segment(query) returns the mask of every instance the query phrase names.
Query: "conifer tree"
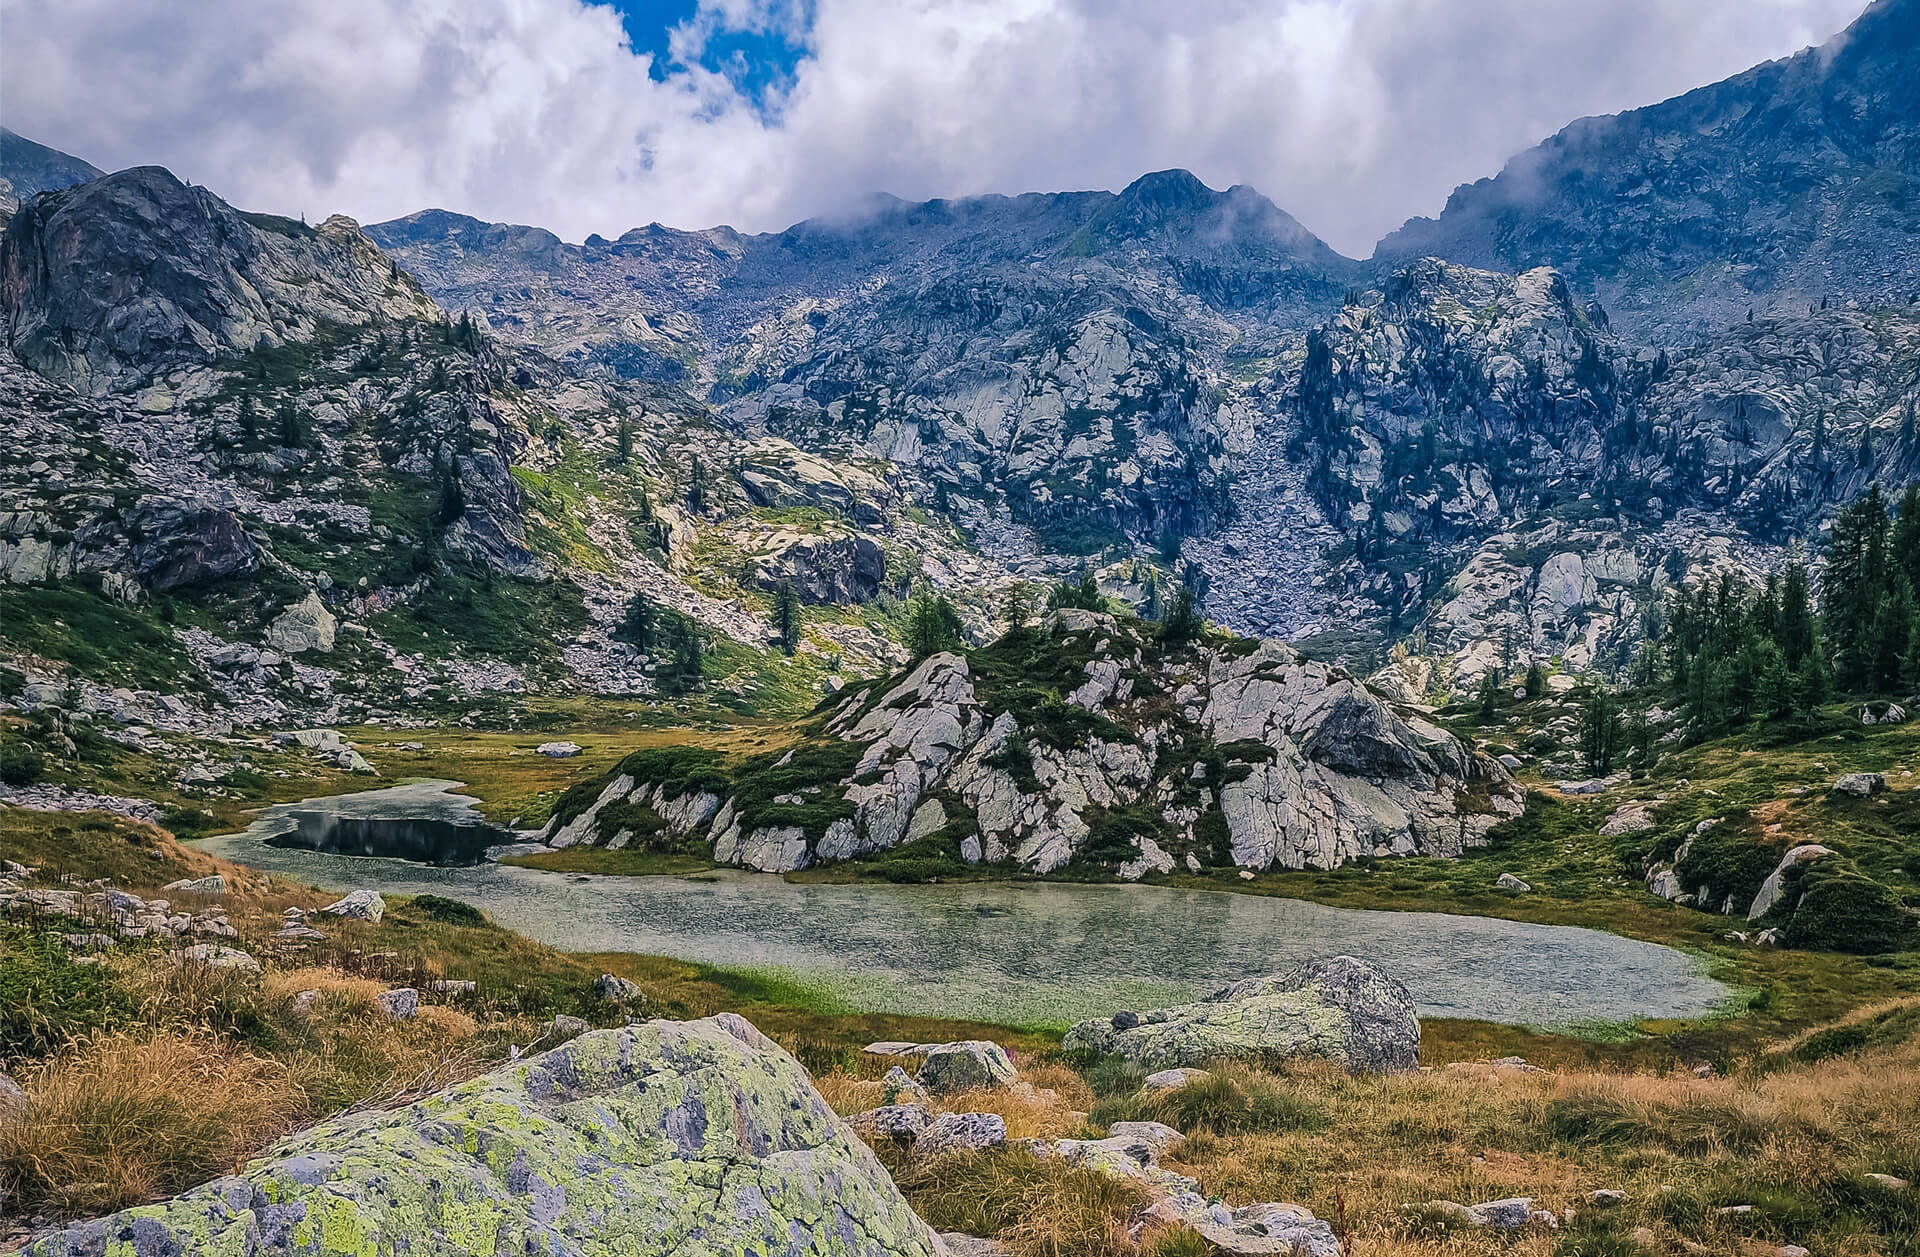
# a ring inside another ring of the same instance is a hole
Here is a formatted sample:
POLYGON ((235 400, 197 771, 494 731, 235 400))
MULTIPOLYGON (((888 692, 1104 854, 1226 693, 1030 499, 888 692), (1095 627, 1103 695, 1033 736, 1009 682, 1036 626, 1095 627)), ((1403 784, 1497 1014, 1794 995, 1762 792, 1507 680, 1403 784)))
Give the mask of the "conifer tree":
POLYGON ((782 650, 790 657, 794 654, 801 642, 802 612, 800 599, 793 583, 788 579, 776 586, 773 613, 774 623, 782 650))

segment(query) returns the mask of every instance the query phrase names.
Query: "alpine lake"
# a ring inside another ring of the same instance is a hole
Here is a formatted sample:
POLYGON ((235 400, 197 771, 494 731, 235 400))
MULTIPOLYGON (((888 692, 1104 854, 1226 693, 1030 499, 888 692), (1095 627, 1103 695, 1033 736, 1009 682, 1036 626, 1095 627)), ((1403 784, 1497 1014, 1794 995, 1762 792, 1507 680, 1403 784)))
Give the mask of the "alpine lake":
POLYGON ((243 832, 210 838, 197 845, 214 855, 315 885, 446 896, 473 904, 507 928, 568 951, 645 953, 782 977, 843 1008, 1041 1027, 1194 999, 1246 976, 1276 972, 1315 957, 1345 953, 1376 962, 1407 984, 1424 1016, 1465 1018, 1594 1034, 1642 1018, 1694 1018, 1713 1012, 1733 993, 1680 951, 1595 930, 1462 915, 1346 909, 1268 896, 1138 885, 1096 885, 1031 881, 922 885, 793 883, 771 874, 719 869, 681 876, 605 876, 550 872, 494 863, 517 835, 484 822, 454 781, 429 781, 269 807, 243 832))

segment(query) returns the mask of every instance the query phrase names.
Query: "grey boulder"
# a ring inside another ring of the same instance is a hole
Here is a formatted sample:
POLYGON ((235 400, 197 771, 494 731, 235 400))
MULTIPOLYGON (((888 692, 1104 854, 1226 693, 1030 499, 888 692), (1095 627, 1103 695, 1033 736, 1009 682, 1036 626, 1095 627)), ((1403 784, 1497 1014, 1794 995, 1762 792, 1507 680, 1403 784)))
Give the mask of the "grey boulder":
POLYGON ((1220 1059, 1320 1058, 1338 1063, 1351 1072, 1403 1072, 1419 1068, 1420 1031, 1415 1002, 1406 987, 1370 963, 1340 955, 1311 962, 1282 975, 1245 979, 1195 1003, 1077 1023, 1065 1036, 1062 1047, 1118 1054, 1152 1070, 1189 1066, 1220 1059))
POLYGON ((1004 1049, 992 1042, 975 1040, 935 1045, 927 1049, 922 1063, 914 1078, 917 1083, 933 1094, 943 1094, 978 1088, 1010 1085, 1017 1080, 1017 1074, 1004 1049))

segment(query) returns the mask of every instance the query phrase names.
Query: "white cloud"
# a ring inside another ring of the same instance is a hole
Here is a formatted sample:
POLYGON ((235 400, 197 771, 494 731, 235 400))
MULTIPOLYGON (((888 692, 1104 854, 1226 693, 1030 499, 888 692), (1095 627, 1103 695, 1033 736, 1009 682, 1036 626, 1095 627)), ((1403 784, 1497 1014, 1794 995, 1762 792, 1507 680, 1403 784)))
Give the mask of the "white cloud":
POLYGON ((807 32, 798 0, 709 0, 673 44, 683 62, 660 80, 629 46, 612 9, 565 0, 0 0, 0 121, 103 166, 160 163, 246 207, 314 216, 341 210, 369 222, 430 206, 550 227, 572 240, 652 221, 766 231, 882 189, 907 198, 1119 186, 1147 170, 1183 165, 1214 186, 1252 183, 1346 253, 1359 254, 1410 214, 1435 212, 1454 184, 1495 172, 1508 156, 1579 116, 1646 104, 1824 39, 1854 16, 1860 0, 1221 0, 818 0, 807 32), (773 30, 804 42, 809 54, 762 108, 690 55, 717 29, 773 30))

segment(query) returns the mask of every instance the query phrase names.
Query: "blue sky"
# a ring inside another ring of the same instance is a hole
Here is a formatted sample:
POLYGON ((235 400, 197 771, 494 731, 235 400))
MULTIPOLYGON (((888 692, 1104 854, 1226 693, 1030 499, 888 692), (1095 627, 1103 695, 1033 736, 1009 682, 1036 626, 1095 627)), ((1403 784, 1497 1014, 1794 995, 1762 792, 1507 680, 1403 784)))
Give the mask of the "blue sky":
POLYGON ((710 29, 697 31, 698 0, 609 0, 609 6, 619 13, 633 50, 654 57, 650 73, 654 81, 663 81, 684 63, 672 45, 675 30, 698 37, 698 65, 725 76, 742 95, 762 103, 767 87, 787 84, 806 49, 796 26, 804 27, 810 17, 811 3, 802 3, 783 20, 736 19, 738 26, 710 16, 710 29))

